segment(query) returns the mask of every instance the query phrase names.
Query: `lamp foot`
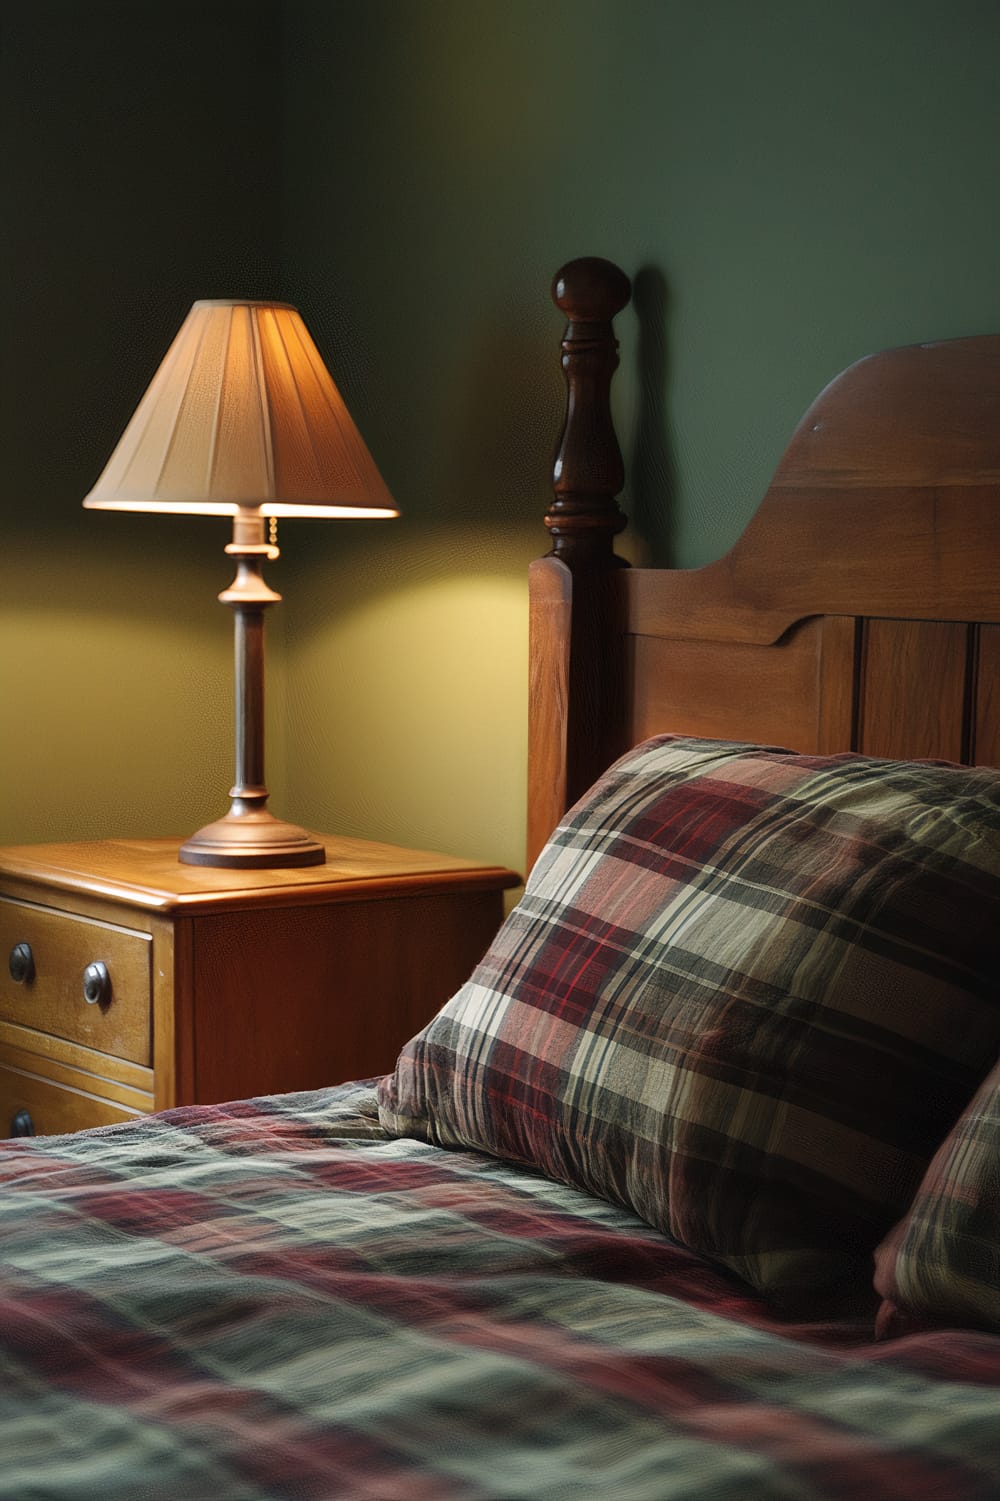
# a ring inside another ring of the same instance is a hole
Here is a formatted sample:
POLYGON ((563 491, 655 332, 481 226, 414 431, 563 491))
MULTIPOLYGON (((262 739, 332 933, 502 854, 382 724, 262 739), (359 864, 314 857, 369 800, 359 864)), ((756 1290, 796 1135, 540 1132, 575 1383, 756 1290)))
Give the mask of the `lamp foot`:
POLYGON ((322 864, 325 860, 325 849, 308 831, 275 818, 265 810, 249 813, 230 814, 202 828, 181 846, 179 856, 180 863, 223 868, 286 868, 322 864))

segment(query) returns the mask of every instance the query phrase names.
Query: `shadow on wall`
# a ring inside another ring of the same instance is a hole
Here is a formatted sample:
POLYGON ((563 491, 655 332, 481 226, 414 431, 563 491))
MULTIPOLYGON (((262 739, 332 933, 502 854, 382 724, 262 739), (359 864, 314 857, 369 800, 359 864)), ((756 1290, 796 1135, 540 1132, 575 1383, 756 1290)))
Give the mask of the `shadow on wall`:
POLYGON ((447 423, 436 441, 446 446, 448 457, 444 494, 436 505, 434 519, 476 519, 491 529, 537 525, 538 552, 543 551, 547 539, 542 520, 551 501, 552 462, 566 395, 552 351, 559 346, 544 328, 515 332, 498 320, 480 336, 463 370, 464 386, 461 408, 450 431, 457 435, 449 440, 447 423))
POLYGON ((675 462, 667 426, 669 367, 667 324, 669 296, 666 279, 658 267, 646 266, 633 279, 633 305, 638 325, 636 364, 638 377, 636 416, 629 469, 631 498, 630 525, 648 553, 649 566, 668 567, 675 566, 676 494, 675 462))

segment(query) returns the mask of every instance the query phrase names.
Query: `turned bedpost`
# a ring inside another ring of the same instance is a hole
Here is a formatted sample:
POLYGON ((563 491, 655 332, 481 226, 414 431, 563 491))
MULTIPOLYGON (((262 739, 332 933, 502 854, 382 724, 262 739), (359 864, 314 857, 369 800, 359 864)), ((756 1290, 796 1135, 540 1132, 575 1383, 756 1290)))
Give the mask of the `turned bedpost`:
POLYGON ((613 553, 613 538, 627 525, 616 499, 624 484, 624 466, 611 415, 610 386, 620 359, 612 319, 627 305, 632 291, 628 277, 609 261, 593 257, 571 261, 555 275, 552 291, 553 299, 569 320, 563 336, 561 362, 567 385, 566 414, 553 468, 554 500, 544 521, 553 539, 552 554, 574 571, 585 567, 599 570, 624 565, 613 553))
POLYGON ((544 520, 553 541, 550 553, 530 567, 530 632, 528 858, 529 868, 564 811, 580 796, 620 749, 624 666, 615 574, 627 564, 614 553, 614 538, 627 523, 616 498, 624 483, 624 466, 611 415, 610 388, 619 355, 612 319, 627 305, 631 291, 628 277, 609 261, 591 257, 570 262, 556 274, 552 298, 568 318, 560 355, 567 386, 566 415, 555 458, 553 478, 554 499, 544 520))

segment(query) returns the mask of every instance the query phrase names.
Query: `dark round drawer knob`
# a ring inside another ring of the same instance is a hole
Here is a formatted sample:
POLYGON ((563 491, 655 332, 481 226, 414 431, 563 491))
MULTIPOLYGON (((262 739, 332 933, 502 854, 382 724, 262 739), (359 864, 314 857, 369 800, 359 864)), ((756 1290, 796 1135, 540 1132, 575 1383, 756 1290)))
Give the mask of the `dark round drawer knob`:
POLYGON ((111 977, 107 967, 102 961, 96 961, 88 965, 84 971, 83 980, 83 990, 84 998, 88 1004, 97 1004, 104 1005, 110 1002, 111 996, 111 977))
POLYGON ((35 967, 33 954, 30 945, 22 942, 14 945, 10 952, 8 964, 10 976, 18 984, 30 983, 35 978, 35 967))
POLYGON ((10 1124, 10 1137, 32 1137, 36 1134, 30 1113, 26 1110, 21 1110, 14 1115, 10 1124))

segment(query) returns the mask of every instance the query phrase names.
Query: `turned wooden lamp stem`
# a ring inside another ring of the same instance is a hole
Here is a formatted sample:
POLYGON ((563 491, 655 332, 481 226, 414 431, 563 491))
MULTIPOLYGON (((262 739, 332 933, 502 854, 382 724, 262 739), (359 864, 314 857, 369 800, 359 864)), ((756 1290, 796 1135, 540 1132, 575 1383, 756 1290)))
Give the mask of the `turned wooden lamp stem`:
MULTIPOLYGON (((264 805, 267 798, 264 768, 264 610, 282 597, 263 581, 263 561, 273 561, 278 555, 278 547, 265 543, 240 543, 234 540, 225 550, 238 561, 237 574, 231 586, 219 596, 221 602, 231 606, 234 613, 235 685, 235 783, 229 795, 247 807, 264 805)), ((253 518, 259 531, 263 533, 263 521, 253 518)), ((233 532, 242 524, 238 517, 233 532)))
POLYGON ((234 611, 236 745, 235 750, 235 783, 229 794, 244 808, 254 803, 263 804, 267 796, 264 772, 264 740, 263 727, 264 705, 263 663, 264 659, 264 606, 242 601, 226 601, 233 603, 234 611))
POLYGON ((280 602, 281 596, 267 585, 262 574, 263 564, 280 556, 278 547, 264 540, 265 520, 255 511, 240 511, 234 519, 234 538, 225 551, 237 561, 236 578, 218 598, 234 610, 235 726, 235 781, 229 792, 231 807, 225 816, 197 832, 180 847, 179 858, 183 863, 248 868, 300 866, 322 863, 324 848, 305 831, 274 817, 267 809, 268 794, 264 763, 265 716, 264 612, 269 605, 280 602))

